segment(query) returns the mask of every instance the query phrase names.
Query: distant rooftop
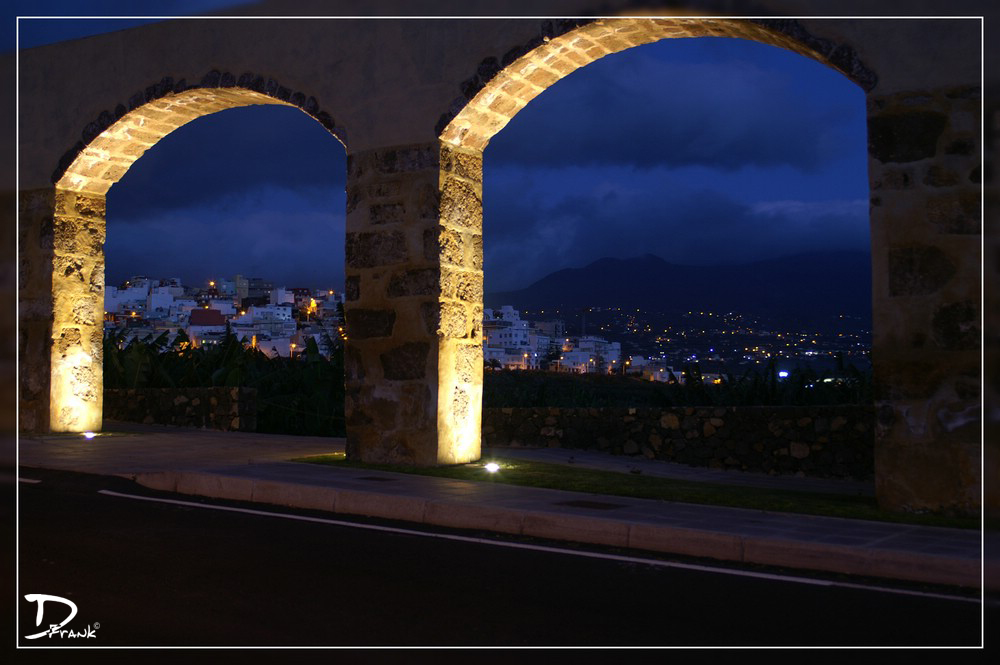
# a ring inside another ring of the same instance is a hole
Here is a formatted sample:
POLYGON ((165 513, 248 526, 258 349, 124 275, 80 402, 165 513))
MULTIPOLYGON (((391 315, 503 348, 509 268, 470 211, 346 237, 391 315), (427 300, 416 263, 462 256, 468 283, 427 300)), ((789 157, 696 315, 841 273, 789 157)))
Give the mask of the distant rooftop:
POLYGON ((190 325, 215 326, 224 326, 226 323, 226 319, 218 309, 192 309, 189 321, 190 325))

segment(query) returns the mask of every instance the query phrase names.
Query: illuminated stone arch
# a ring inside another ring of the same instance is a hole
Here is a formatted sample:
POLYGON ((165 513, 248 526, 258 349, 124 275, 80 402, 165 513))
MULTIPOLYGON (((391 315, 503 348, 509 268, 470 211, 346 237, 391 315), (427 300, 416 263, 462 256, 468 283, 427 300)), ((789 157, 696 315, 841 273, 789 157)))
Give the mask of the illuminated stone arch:
POLYGON ((265 104, 297 107, 324 125, 342 144, 344 133, 313 97, 289 89, 272 80, 249 72, 237 77, 212 70, 195 86, 165 78, 116 105, 113 111, 104 111, 82 130, 82 139, 65 154, 52 177, 54 186, 51 231, 51 339, 48 429, 54 432, 101 430, 103 401, 102 353, 104 297, 104 256, 106 193, 149 148, 179 127, 202 116, 237 107, 265 104))
POLYGON ((830 64, 834 55, 864 87, 874 85, 875 77, 848 48, 811 37, 794 22, 759 22, 742 20, 621 18, 545 21, 538 36, 526 44, 509 49, 503 56, 483 59, 474 74, 460 85, 462 93, 436 123, 440 141, 439 226, 431 232, 432 252, 439 261, 438 345, 438 443, 464 449, 460 461, 479 457, 483 370, 481 328, 483 307, 482 204, 482 154, 490 139, 536 96, 563 77, 606 55, 666 38, 709 36, 748 38, 786 48, 830 64))
MULTIPOLYGON (((168 22, 21 52, 19 84, 18 284, 19 428, 26 432, 84 428, 100 410, 99 314, 103 290, 104 193, 142 151, 178 125, 203 113, 248 103, 282 103, 300 107, 347 144, 345 133, 313 98, 293 91, 308 87, 336 108, 353 132, 348 154, 345 260, 347 454, 369 462, 440 464, 475 460, 480 454, 482 374, 482 153, 492 136, 541 91, 570 72, 604 55, 668 37, 722 36, 752 39, 795 51, 838 69, 867 92, 875 328, 873 342, 878 422, 876 461, 879 500, 889 508, 975 512, 979 509, 981 438, 980 284, 982 169, 981 92, 981 25, 966 19, 948 21, 940 30, 936 21, 813 19, 451 19, 444 21, 233 21, 168 22), (267 61, 291 87, 253 73, 210 72, 194 84, 157 76, 162 72, 203 72, 205 62, 227 62, 233 72, 267 61), (73 396, 60 404, 50 383, 54 364, 62 368, 55 393, 73 396), (127 99, 113 99, 119 86, 145 86, 127 99), (113 137, 132 123, 125 139, 113 137)), ((608 12, 636 7, 634 0, 610 0, 608 12)))
POLYGON ((490 57, 481 62, 475 74, 462 83, 462 94, 439 120, 440 139, 448 145, 482 152, 492 137, 504 127, 514 115, 545 89, 579 68, 607 55, 668 38, 719 37, 741 38, 765 43, 795 52, 837 69, 868 92, 877 82, 875 74, 862 63, 851 47, 814 37, 793 20, 675 19, 614 18, 610 19, 571 19, 544 22, 539 36, 527 44, 515 47, 500 57, 490 57))
MULTIPOLYGON (((796 20, 614 18, 546 21, 536 39, 484 60, 461 86, 461 93, 437 122, 441 148, 441 234, 457 237, 475 253, 451 269, 442 255, 442 273, 473 274, 479 287, 470 296, 442 291, 442 305, 469 316, 482 310, 482 154, 491 139, 524 106, 559 79, 605 55, 666 38, 717 36, 744 38, 785 48, 835 68, 861 87, 867 95, 871 238, 873 262, 873 362, 876 391, 876 488, 880 504, 891 509, 978 512, 980 504, 979 377, 978 247, 981 177, 973 123, 978 116, 980 91, 974 84, 877 94, 879 78, 848 45, 813 36, 796 20)), ((457 366, 440 370, 453 373, 455 389, 470 385, 481 387, 481 372, 463 375, 457 366)))

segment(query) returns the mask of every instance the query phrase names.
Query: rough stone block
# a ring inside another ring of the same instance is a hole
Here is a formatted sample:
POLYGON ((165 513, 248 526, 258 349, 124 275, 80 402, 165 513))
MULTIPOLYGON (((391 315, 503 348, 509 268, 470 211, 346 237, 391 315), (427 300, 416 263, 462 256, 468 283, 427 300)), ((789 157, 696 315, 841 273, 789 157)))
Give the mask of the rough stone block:
POLYGON ((393 331, 396 318, 396 311, 390 310, 346 309, 345 314, 348 338, 362 339, 391 336, 393 331))
POLYGON ((102 252, 105 239, 105 225, 103 219, 93 220, 57 216, 53 228, 53 246, 61 252, 94 256, 98 255, 102 252))
POLYGON ((917 161, 935 156, 937 143, 947 125, 947 116, 937 111, 918 111, 890 112, 868 118, 869 136, 869 152, 876 159, 884 163, 895 162, 899 163, 917 161))
POLYGON ((436 259, 439 257, 442 262, 460 266, 464 264, 465 248, 465 244, 462 234, 451 230, 442 229, 436 238, 436 242, 433 248, 436 254, 427 258, 436 259))
POLYGON ((789 446, 789 454, 793 457, 799 459, 803 459, 808 456, 810 452, 810 448, 808 444, 797 442, 791 442, 789 446))
POLYGON ((660 425, 663 429, 676 430, 680 429, 680 420, 677 414, 672 413, 662 414, 660 421, 660 425))
POLYGON ((466 383, 472 383, 481 370, 483 359, 483 354, 482 347, 477 345, 459 345, 454 348, 455 368, 459 382, 466 383))
POLYGON ((957 234, 977 234, 981 231, 980 204, 980 193, 976 191, 969 191, 960 193, 932 197, 927 202, 927 218, 930 223, 937 227, 940 233, 957 234))
POLYGON ((440 304, 440 323, 435 329, 436 333, 444 337, 453 339, 470 337, 470 333, 465 305, 461 303, 449 302, 445 302, 440 304))
POLYGON ((912 170, 908 169, 884 168, 881 172, 874 180, 872 188, 876 190, 886 189, 889 190, 905 190, 913 188, 915 180, 912 170))
POLYGON ((963 301, 942 306, 937 309, 932 319, 932 336, 936 343, 943 348, 949 350, 971 350, 978 349, 980 344, 980 328, 978 308, 972 301, 963 301))
POLYGON ((933 246, 920 245, 916 246, 898 246, 889 248, 889 296, 927 295, 936 291, 946 284, 955 274, 956 266, 940 248, 933 246))
POLYGON ((372 166, 376 173, 383 175, 412 172, 432 168, 439 169, 439 156, 435 147, 430 145, 422 145, 406 148, 371 151, 365 158, 372 166))
POLYGON ((952 170, 939 165, 932 165, 927 171, 923 183, 932 187, 949 187, 959 184, 960 180, 959 174, 952 170))
POLYGON ((355 301, 359 299, 360 293, 360 276, 356 275, 346 277, 344 294, 347 301, 355 301))
POLYGON ((345 253, 345 263, 350 268, 366 268, 390 265, 403 262, 407 259, 407 253, 404 233, 400 231, 384 231, 382 232, 359 232, 346 234, 345 253))
POLYGON ((473 303, 481 303, 483 298, 483 276, 481 272, 447 271, 442 276, 442 296, 450 297, 473 303))
POLYGON ((436 221, 438 217, 440 197, 438 187, 429 183, 425 183, 418 188, 412 199, 417 218, 421 220, 432 220, 436 221))
POLYGON ((426 370, 427 360, 430 349, 429 344, 424 342, 412 342, 397 347, 380 355, 384 378, 390 380, 406 380, 421 379, 426 376, 426 370))
POLYGON ((477 182, 482 182, 483 153, 472 153, 450 149, 443 147, 441 153, 441 169, 452 174, 477 182))
POLYGON ((399 400, 399 416, 408 428, 420 429, 430 426, 436 422, 436 412, 431 391, 429 387, 421 382, 403 385, 399 400))
POLYGON ((440 287, 440 273, 438 269, 425 268, 392 274, 387 289, 387 296, 391 298, 419 295, 419 296, 436 295, 440 287))
POLYGON ((402 222, 405 218, 406 210, 404 205, 399 203, 392 203, 388 204, 374 204, 369 207, 369 223, 375 225, 402 222))
POLYGON ((481 232, 482 226, 482 204, 481 197, 474 187, 464 181, 449 177, 445 182, 441 196, 440 209, 440 223, 453 227, 472 229, 477 232, 481 232))
POLYGON ((440 318, 440 305, 436 302, 425 302, 420 304, 420 313, 424 328, 429 335, 433 335, 438 334, 440 318))
POLYGON ((471 399, 468 393, 461 387, 455 386, 452 391, 450 407, 450 414, 455 422, 462 422, 468 419, 470 415, 470 411, 471 399))

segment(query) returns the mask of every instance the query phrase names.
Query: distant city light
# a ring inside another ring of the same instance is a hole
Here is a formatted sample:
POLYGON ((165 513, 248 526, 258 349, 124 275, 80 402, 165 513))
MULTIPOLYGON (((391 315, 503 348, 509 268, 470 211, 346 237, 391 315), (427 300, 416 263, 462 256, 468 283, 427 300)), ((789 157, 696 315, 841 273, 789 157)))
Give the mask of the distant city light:
POLYGON ((786 378, 790 375, 788 371, 779 371, 778 373, 778 377, 781 378, 786 378))

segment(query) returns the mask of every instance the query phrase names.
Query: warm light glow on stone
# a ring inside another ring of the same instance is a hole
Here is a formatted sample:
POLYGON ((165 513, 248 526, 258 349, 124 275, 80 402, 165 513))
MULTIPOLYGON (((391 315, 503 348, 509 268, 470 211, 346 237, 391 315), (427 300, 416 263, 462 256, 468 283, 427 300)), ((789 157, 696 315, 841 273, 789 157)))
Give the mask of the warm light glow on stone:
POLYGON ((102 368, 104 267, 103 256, 105 201, 102 195, 80 194, 57 189, 53 225, 52 319, 50 363, 50 430, 56 432, 100 431, 102 423, 103 399, 103 377, 102 368))
POLYGON ((762 30, 750 22, 733 19, 709 19, 693 21, 686 19, 667 18, 652 20, 641 18, 622 17, 613 19, 601 19, 573 29, 564 34, 545 38, 543 43, 517 58, 492 78, 449 123, 439 137, 442 142, 459 148, 483 150, 493 136, 535 97, 556 82, 577 69, 609 54, 665 38, 713 36, 737 37, 762 41, 827 63, 820 54, 778 32, 762 30))
POLYGON ((53 358, 50 425, 53 432, 75 432, 100 430, 102 422, 103 398, 100 365, 81 349, 77 348, 71 351, 61 358, 53 358))
POLYGON ((482 365, 482 345, 461 344, 454 340, 440 340, 438 382, 438 464, 459 464, 477 461, 481 454, 482 365), (468 362, 478 354, 478 362, 468 362))

